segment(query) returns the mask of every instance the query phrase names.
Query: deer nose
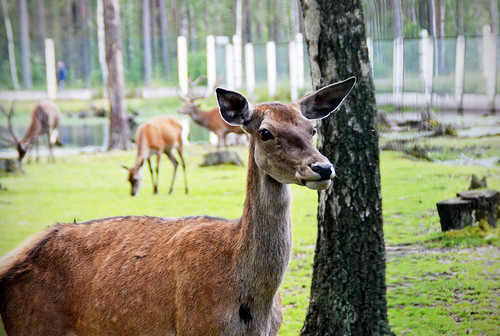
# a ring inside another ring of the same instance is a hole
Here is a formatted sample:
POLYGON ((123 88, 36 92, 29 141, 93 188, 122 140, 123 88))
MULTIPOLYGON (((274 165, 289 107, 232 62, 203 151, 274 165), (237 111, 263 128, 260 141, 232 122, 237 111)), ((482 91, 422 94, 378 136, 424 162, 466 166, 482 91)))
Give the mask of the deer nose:
POLYGON ((312 171, 320 175, 322 180, 323 179, 328 179, 332 178, 335 174, 333 166, 331 163, 315 163, 310 166, 312 171))

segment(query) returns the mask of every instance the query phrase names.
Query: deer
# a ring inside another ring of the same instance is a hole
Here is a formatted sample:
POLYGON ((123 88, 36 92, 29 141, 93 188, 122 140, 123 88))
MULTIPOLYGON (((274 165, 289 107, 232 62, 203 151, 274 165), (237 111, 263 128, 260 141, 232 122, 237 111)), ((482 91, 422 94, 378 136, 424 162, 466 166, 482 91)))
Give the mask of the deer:
POLYGON ((222 116, 229 124, 241 127, 249 136, 249 159, 247 167, 246 194, 241 218, 232 220, 206 216, 167 218, 144 216, 126 216, 97 219, 82 223, 57 224, 37 234, 0 261, 0 314, 8 335, 58 334, 71 335, 277 335, 283 320, 283 308, 279 288, 285 276, 292 250, 291 205, 291 183, 313 190, 324 190, 331 186, 335 173, 332 163, 314 147, 315 120, 325 118, 338 108, 355 85, 355 77, 325 87, 289 104, 277 102, 252 104, 239 92, 217 88, 216 93, 222 116))
POLYGON ((131 185, 131 196, 136 196, 142 184, 142 168, 145 161, 147 161, 153 185, 153 190, 154 194, 158 194, 160 157, 164 152, 173 165, 174 169, 170 186, 169 193, 170 195, 173 191, 174 184, 177 171, 178 163, 172 152, 176 149, 182 165, 184 176, 185 193, 188 194, 188 189, 185 162, 183 156, 183 152, 182 127, 181 123, 171 116, 165 115, 153 118, 139 126, 136 131, 135 140, 137 148, 137 154, 135 163, 130 169, 126 166, 122 165, 128 172, 128 180, 131 185), (156 175, 154 175, 150 158, 154 155, 157 157, 156 164, 156 175))
POLYGON ((206 128, 216 134, 218 138, 217 149, 220 149, 223 145, 227 148, 227 143, 226 138, 229 133, 241 134, 245 134, 243 130, 238 126, 230 125, 222 118, 218 107, 212 109, 208 111, 202 110, 199 104, 195 103, 196 100, 207 97, 207 95, 193 95, 193 88, 202 77, 198 77, 194 82, 190 84, 187 94, 178 93, 178 97, 184 101, 184 105, 178 110, 178 114, 189 115, 194 122, 203 127, 206 128))
POLYGON ((39 158, 38 151, 38 138, 42 135, 46 133, 48 138, 48 145, 49 151, 48 162, 55 162, 55 158, 52 151, 52 146, 58 142, 58 128, 61 117, 61 112, 58 106, 51 100, 41 100, 32 111, 30 117, 31 119, 30 124, 23 138, 19 141, 12 127, 11 119, 13 115, 15 102, 12 102, 9 112, 6 112, 2 105, 0 105, 0 109, 7 118, 8 122, 8 130, 11 135, 13 141, 12 145, 16 146, 18 153, 19 166, 22 161, 34 143, 36 146, 36 161, 38 162, 39 158))

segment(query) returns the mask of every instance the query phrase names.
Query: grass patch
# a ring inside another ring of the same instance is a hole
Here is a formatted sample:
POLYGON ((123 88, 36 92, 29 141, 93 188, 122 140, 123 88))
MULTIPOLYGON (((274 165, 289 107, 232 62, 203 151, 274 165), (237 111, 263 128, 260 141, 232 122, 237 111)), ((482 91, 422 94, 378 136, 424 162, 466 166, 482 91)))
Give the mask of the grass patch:
MULTIPOLYGON (((463 236, 456 233, 449 237, 441 234, 436 203, 468 188, 471 174, 487 175, 489 188, 500 189, 500 167, 454 166, 406 159, 398 152, 382 152, 381 157, 381 169, 385 238, 389 245, 387 253, 388 313, 391 326, 397 334, 420 335, 494 335, 498 320, 498 239, 487 239, 483 233, 473 231, 463 236)), ((233 166, 200 168, 204 153, 215 148, 205 145, 189 145, 185 148, 190 194, 184 195, 182 173, 178 173, 174 194, 166 195, 172 168, 168 160, 162 160, 160 171, 160 195, 153 195, 149 174, 144 169, 144 182, 138 197, 130 197, 126 174, 118 163, 129 164, 134 161, 135 153, 122 151, 58 157, 57 164, 49 164, 43 157, 40 163, 24 164, 25 174, 0 174, 0 184, 7 190, 0 190, 0 255, 4 255, 28 236, 56 222, 82 221, 104 217, 122 215, 150 215, 171 217, 206 214, 234 219, 241 215, 244 200, 246 168, 233 166)), ((292 216, 294 249, 282 291, 285 310, 285 320, 279 335, 298 335, 302 326, 308 303, 317 228, 316 223, 317 194, 313 191, 293 186, 292 216)), ((240 146, 237 150, 246 163, 247 149, 240 146)), ((498 236, 498 230, 491 231, 498 236)))

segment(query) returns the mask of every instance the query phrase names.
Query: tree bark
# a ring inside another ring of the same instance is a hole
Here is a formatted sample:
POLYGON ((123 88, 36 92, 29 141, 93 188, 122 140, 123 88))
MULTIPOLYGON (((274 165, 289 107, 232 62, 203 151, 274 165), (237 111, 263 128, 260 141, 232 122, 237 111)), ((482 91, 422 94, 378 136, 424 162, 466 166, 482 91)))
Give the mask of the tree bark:
POLYGON ((128 149, 130 144, 130 133, 125 105, 125 85, 123 59, 120 25, 120 15, 119 0, 103 0, 104 14, 104 24, 106 52, 106 59, 108 74, 108 97, 110 104, 110 126, 108 150, 119 149, 128 149))
POLYGON ((151 25, 150 4, 150 0, 142 0, 142 19, 143 37, 144 59, 144 70, 143 77, 145 86, 149 86, 151 84, 152 72, 152 56, 151 33, 151 25))
POLYGON ((45 40, 47 37, 46 29, 45 8, 44 0, 38 0, 36 1, 37 9, 37 25, 39 41, 38 42, 38 47, 40 54, 43 58, 45 54, 45 40))
POLYGON ((28 17, 27 0, 19 0, 19 15, 20 29, 21 51, 21 57, 22 73, 23 85, 25 89, 32 89, 32 82, 30 56, 30 48, 29 25, 28 17))
POLYGON ((8 48, 10 68, 11 76, 13 84, 15 91, 20 89, 16 63, 15 52, 14 40, 11 22, 10 23, 10 18, 8 12, 7 4, 6 0, 1 0, 1 2, 6 30, 6 33, 8 41, 8 48))
POLYGON ((165 0, 159 0, 158 4, 159 8, 160 16, 160 43, 162 59, 163 70, 165 76, 168 76, 170 68, 169 65, 168 47, 167 40, 167 15, 165 5, 165 0))
POLYGON ((353 76, 357 76, 358 82, 340 109, 332 116, 318 123, 319 136, 318 143, 319 150, 327 155, 338 171, 338 177, 330 189, 319 192, 318 221, 318 233, 313 271, 310 303, 301 335, 392 335, 388 324, 387 313, 385 275, 385 253, 382 220, 378 141, 374 92, 366 43, 361 1, 301 0, 304 17, 304 29, 309 52, 311 73, 314 89, 318 89, 326 85, 353 76))

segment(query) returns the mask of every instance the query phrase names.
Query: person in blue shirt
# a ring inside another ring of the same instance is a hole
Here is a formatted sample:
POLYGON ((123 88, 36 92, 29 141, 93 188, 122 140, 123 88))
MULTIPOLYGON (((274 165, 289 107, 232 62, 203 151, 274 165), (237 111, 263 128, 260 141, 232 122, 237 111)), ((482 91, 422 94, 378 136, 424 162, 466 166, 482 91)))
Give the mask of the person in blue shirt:
POLYGON ((67 74, 66 70, 65 63, 61 61, 58 62, 57 78, 59 83, 59 87, 62 91, 64 88, 67 74))

